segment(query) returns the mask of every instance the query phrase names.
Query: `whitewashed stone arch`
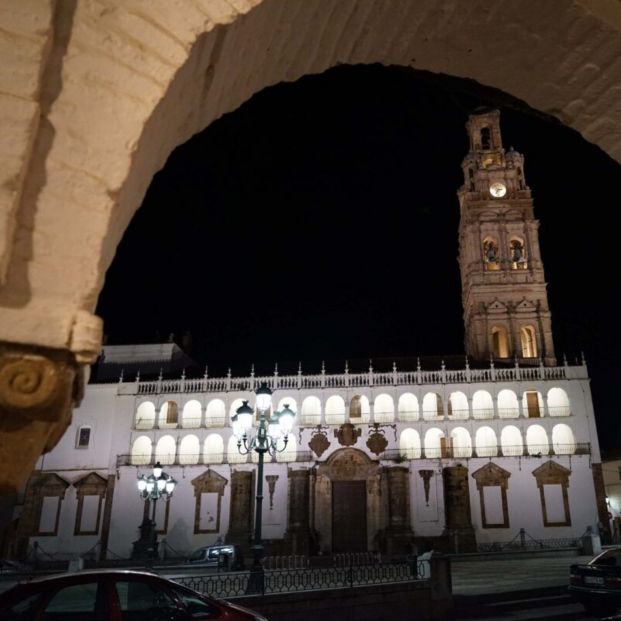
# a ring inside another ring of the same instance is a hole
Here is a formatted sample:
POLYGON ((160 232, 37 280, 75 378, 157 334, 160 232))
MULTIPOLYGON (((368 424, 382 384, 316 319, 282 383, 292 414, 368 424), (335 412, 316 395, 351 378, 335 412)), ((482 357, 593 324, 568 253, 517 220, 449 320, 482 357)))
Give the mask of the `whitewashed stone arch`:
POLYGON ((450 394, 449 399, 449 414, 452 419, 465 419, 469 418, 469 409, 468 400, 465 394, 460 391, 455 391, 450 394))
POLYGON ((321 402, 319 398, 315 396, 307 396, 302 403, 300 424, 311 425, 318 425, 321 421, 321 402))
POLYGON ((135 417, 135 425, 136 429, 152 429, 155 425, 156 414, 154 402, 149 401, 144 401, 138 405, 135 417))
POLYGON ((472 456, 472 440, 469 431, 463 427, 456 427, 451 430, 450 435, 453 457, 458 458, 468 458, 472 456))
POLYGON ((532 424, 527 429, 526 438, 527 450, 530 455, 540 455, 544 456, 549 454, 549 446, 547 432, 541 425, 532 424))
POLYGON ((206 464, 215 464, 222 463, 224 456, 224 444, 222 436, 216 433, 212 433, 205 438, 203 452, 203 462, 206 464))
POLYGON ((178 456, 179 464, 184 465, 191 465, 199 463, 200 457, 200 442, 197 436, 193 434, 188 434, 182 438, 179 447, 179 454, 178 456))
POLYGON ((159 461, 163 465, 169 465, 174 463, 176 455, 176 442, 172 435, 164 435, 157 441, 155 452, 155 462, 159 461))
POLYGON ((554 426, 552 430, 552 444, 554 453, 558 455, 567 454, 574 454, 576 451, 576 443, 573 431, 567 424, 560 423, 554 426))
POLYGON ((523 455, 523 441, 521 432, 515 425, 508 425, 501 429, 501 448, 503 456, 519 456, 523 455))
POLYGON ((420 437, 417 431, 411 428, 406 428, 401 433, 399 439, 399 451, 400 455, 408 459, 419 459, 422 453, 420 437))
POLYGON ((428 392, 423 397, 422 405, 423 419, 426 420, 433 420, 439 416, 443 416, 442 398, 438 393, 428 392))
POLYGON ((132 445, 130 457, 130 461, 132 465, 147 465, 151 463, 152 451, 152 440, 147 436, 140 436, 135 439, 132 445))
POLYGON ((226 424, 226 406, 223 400, 219 399, 212 399, 207 404, 205 420, 206 426, 211 427, 224 427, 226 424))
POLYGON ((571 413, 570 403, 569 398, 565 390, 559 387, 552 387, 547 394, 547 399, 548 409, 550 416, 569 416, 571 413))
POLYGON ((438 428, 431 428, 426 431, 424 439, 424 454, 426 458, 437 458, 442 456, 442 450, 441 439, 445 437, 444 432, 438 428))
POLYGON ((416 421, 419 417, 419 406, 417 397, 413 393, 407 392, 400 395, 398 405, 399 421, 405 422, 416 421))
POLYGON ((345 403, 343 398, 339 395, 332 395, 326 400, 325 407, 325 419, 327 424, 341 424, 345 422, 345 403))
POLYGON ((519 404, 517 396, 513 390, 508 389, 504 389, 499 391, 497 399, 499 418, 519 418, 519 404))
POLYGON ((197 428, 201 426, 202 406, 198 400, 193 399, 189 401, 184 405, 181 417, 181 424, 182 428, 197 428))
POLYGON ((480 419, 490 419, 494 417, 494 408, 492 396, 488 391, 482 390, 478 390, 473 395, 473 401, 472 405, 473 411, 473 418, 480 419))
POLYGON ((375 422, 394 422, 394 402, 392 397, 385 393, 376 396, 374 400, 374 418, 375 422))
POLYGON ((498 451, 498 443, 495 431, 490 426, 481 426, 476 431, 475 437, 476 453, 478 457, 493 457, 497 455, 498 451))

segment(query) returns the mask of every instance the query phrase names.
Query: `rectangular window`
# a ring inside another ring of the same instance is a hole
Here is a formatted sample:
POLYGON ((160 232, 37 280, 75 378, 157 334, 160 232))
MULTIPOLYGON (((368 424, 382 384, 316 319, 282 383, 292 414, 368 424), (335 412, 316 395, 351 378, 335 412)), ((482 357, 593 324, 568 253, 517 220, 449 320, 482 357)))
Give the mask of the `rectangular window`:
POLYGON ((544 498, 548 524, 560 524, 566 522, 566 513, 563 495, 562 485, 558 484, 546 484, 543 486, 544 494, 544 498))
POLYGON ((44 496, 42 500, 41 511, 38 532, 39 535, 56 535, 57 533, 58 520, 60 508, 60 496, 44 496))
POLYGON ((208 492, 200 494, 200 507, 199 528, 200 532, 216 532, 218 527, 218 514, 219 494, 216 492, 208 492))
POLYGON ((78 534, 97 534, 99 525, 99 519, 101 500, 101 495, 84 495, 82 500, 80 521, 78 534))
POLYGON ((483 502, 485 522, 487 526, 497 526, 504 525, 506 520, 503 509, 502 489, 500 485, 487 485, 482 488, 483 492, 483 502))
POLYGON ((76 448, 88 448, 90 441, 91 427, 87 426, 84 426, 79 428, 77 437, 76 448))

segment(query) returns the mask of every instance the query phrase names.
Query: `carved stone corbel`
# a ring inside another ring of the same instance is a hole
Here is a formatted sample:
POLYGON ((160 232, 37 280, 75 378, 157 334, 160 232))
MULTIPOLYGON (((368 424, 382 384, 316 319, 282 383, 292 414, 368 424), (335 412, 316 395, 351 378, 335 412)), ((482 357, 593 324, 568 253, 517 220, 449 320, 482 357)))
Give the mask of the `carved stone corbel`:
POLYGON ((15 493, 28 478, 39 456, 53 448, 62 436, 71 421, 72 407, 80 402, 84 389, 84 371, 76 361, 74 354, 70 351, 33 346, 23 346, 1 342, 0 347, 0 495, 15 493))

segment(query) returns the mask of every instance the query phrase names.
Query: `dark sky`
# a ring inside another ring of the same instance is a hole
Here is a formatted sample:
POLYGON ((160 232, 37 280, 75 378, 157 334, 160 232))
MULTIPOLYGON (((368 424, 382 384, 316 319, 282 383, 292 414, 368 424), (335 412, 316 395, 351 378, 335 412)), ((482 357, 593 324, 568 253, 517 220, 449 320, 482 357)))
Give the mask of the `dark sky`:
POLYGON ((533 193, 548 287, 557 355, 573 359, 584 350, 591 375, 601 445, 609 448, 621 446, 614 393, 621 370, 616 304, 621 288, 618 275, 621 167, 575 132, 548 119, 506 95, 465 80, 434 76, 404 68, 339 67, 322 74, 266 89, 173 152, 164 169, 155 176, 143 204, 128 228, 107 276, 97 311, 103 318, 110 343, 148 342, 191 331, 195 358, 217 375, 232 366, 234 374, 246 374, 254 361, 258 372, 270 372, 277 360, 282 370, 301 359, 307 371, 316 371, 323 358, 340 370, 344 360, 463 354, 463 324, 457 256, 458 204, 456 192, 462 181, 460 163, 468 148, 465 120, 480 104, 500 107, 504 145, 524 153, 526 179, 533 193))

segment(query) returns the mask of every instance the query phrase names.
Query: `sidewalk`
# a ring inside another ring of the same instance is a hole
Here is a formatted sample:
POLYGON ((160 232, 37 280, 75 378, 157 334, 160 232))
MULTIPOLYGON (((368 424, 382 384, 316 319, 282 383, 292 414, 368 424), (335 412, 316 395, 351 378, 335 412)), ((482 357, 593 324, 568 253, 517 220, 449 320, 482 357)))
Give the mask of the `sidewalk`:
POLYGON ((569 582, 569 565, 588 562, 593 556, 567 556, 536 558, 504 559, 456 560, 451 562, 453 595, 476 595, 540 589, 550 587, 567 586, 569 582))

